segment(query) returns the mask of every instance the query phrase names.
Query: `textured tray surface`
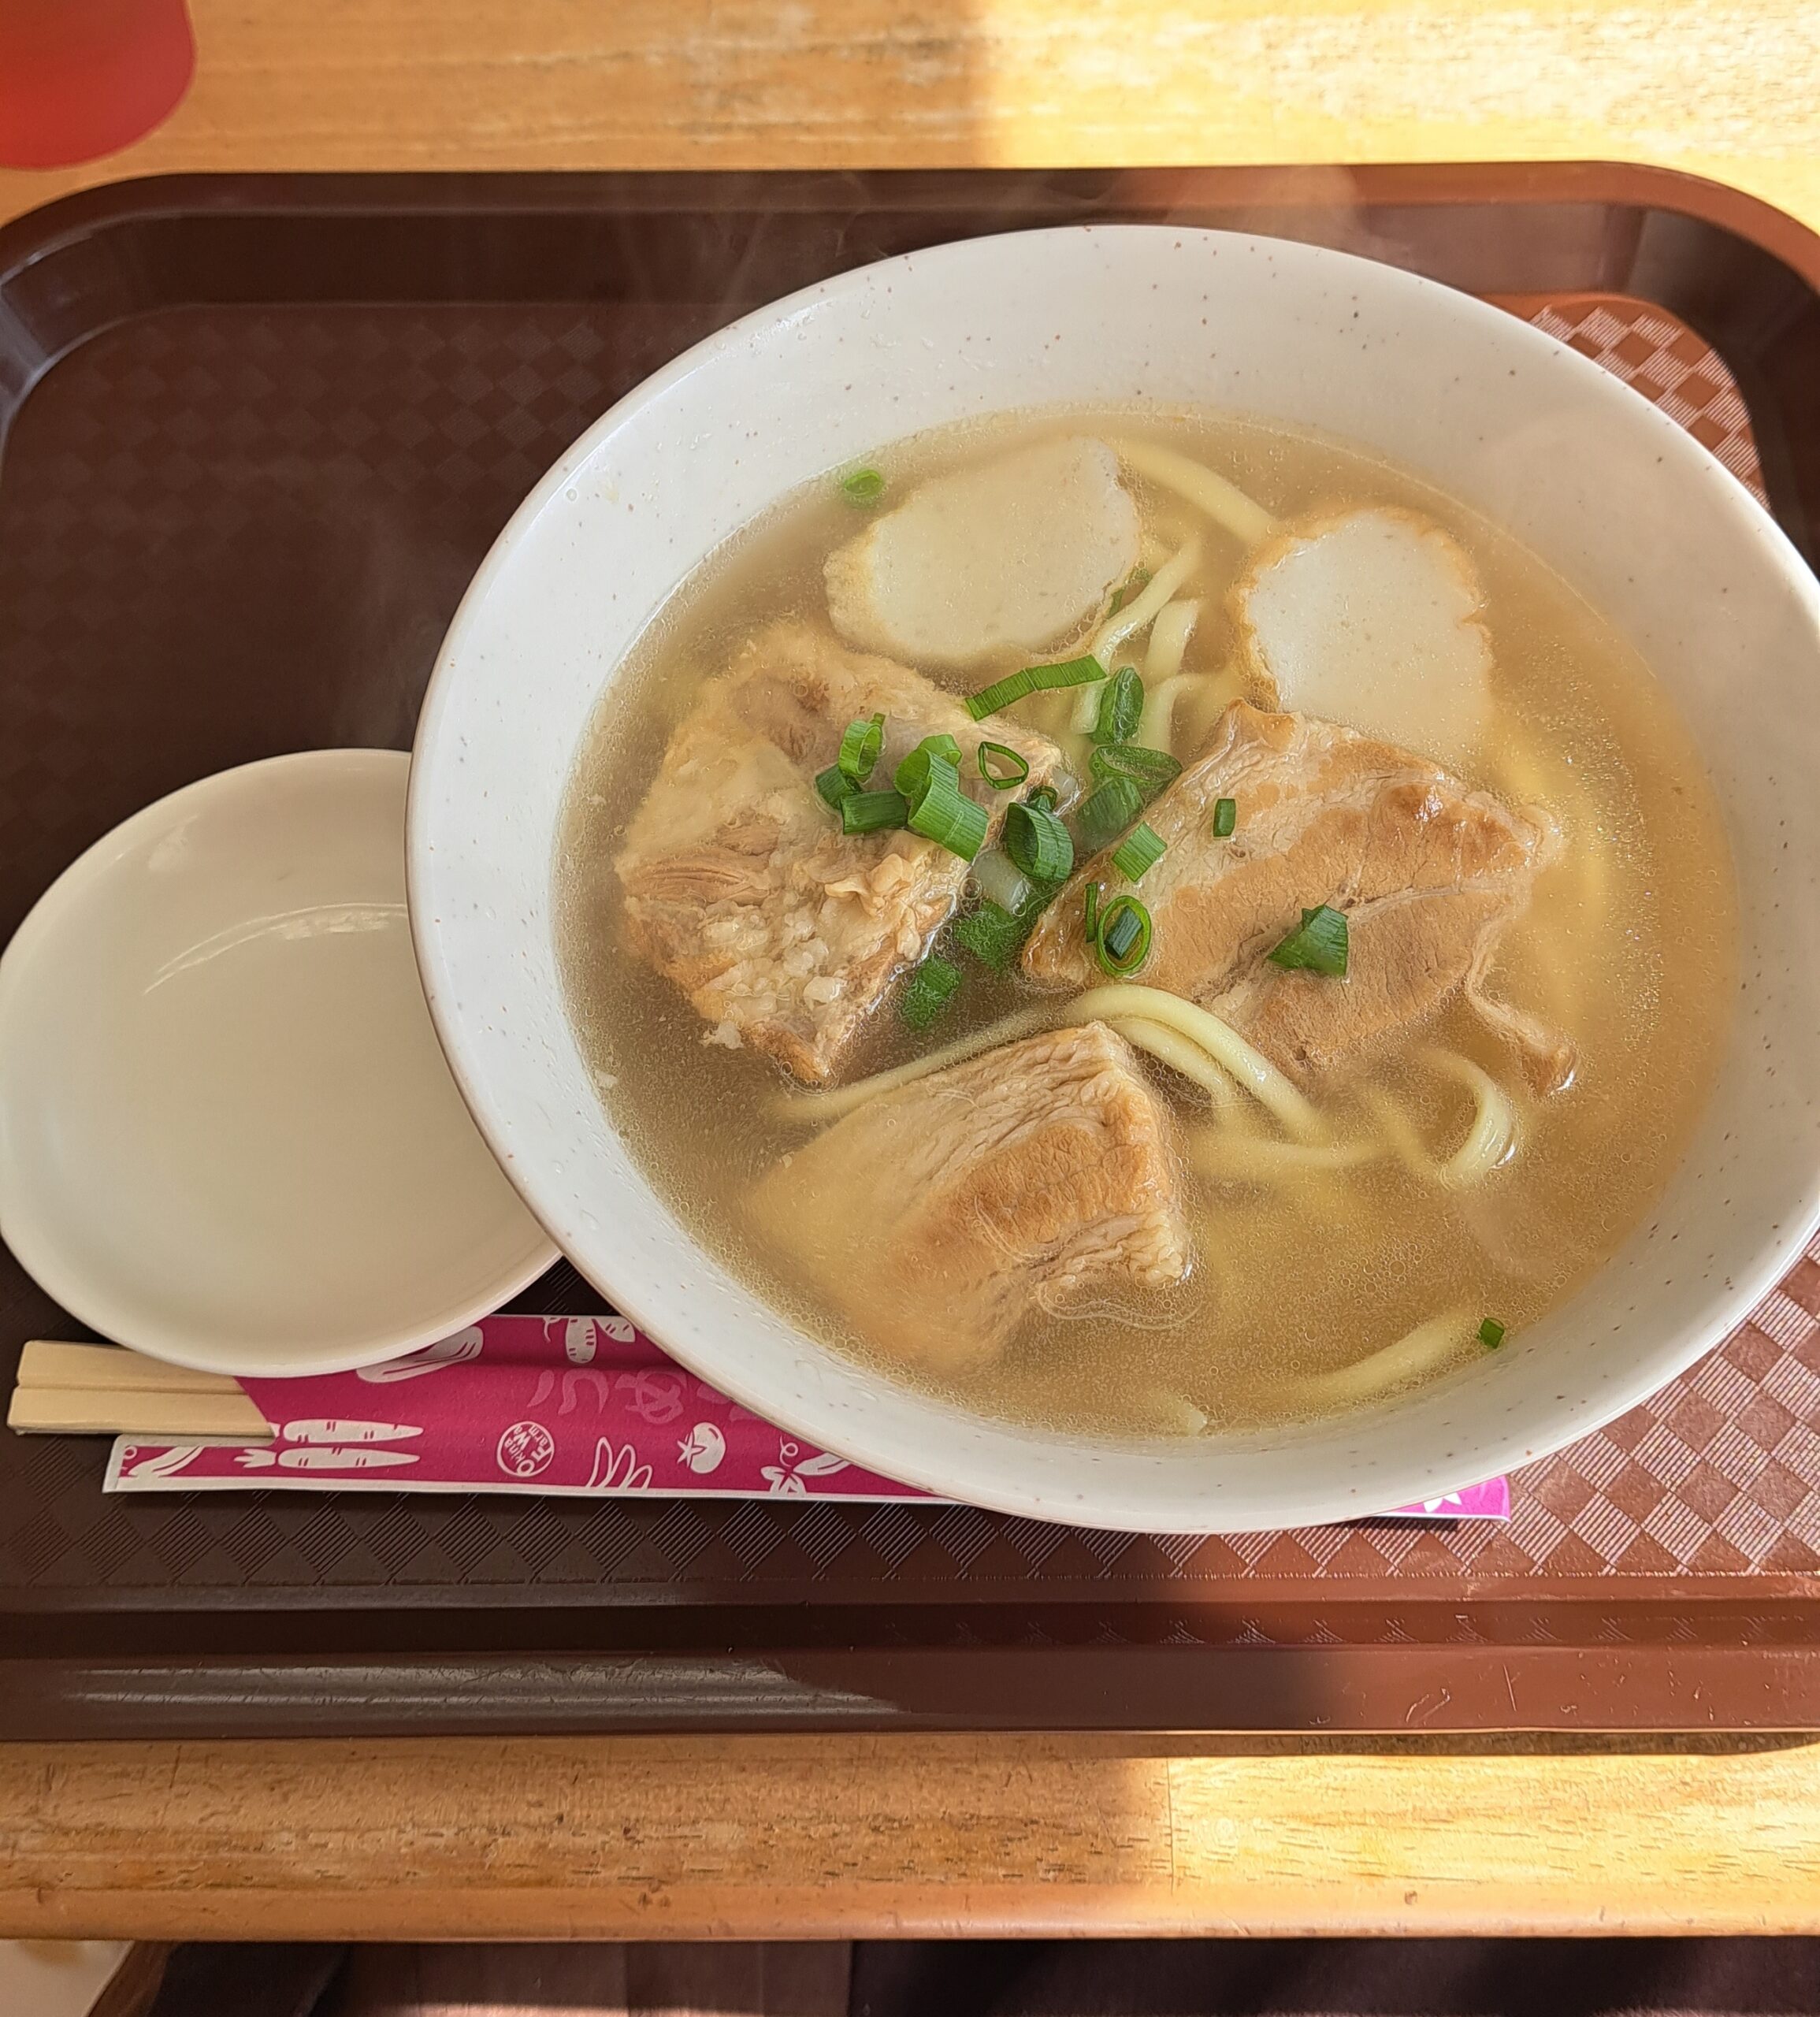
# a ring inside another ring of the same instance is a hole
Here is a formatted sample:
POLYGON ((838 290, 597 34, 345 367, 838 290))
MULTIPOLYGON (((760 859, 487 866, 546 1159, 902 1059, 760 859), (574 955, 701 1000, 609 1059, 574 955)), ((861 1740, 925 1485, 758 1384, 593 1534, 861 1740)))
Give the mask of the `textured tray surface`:
MULTIPOLYGON (((436 643, 470 571, 520 495, 576 434, 629 385, 722 318, 714 307, 636 303, 173 309, 102 331, 53 368, 17 415, 0 477, 0 933, 78 851, 147 800, 209 771, 285 748, 321 744, 405 745, 436 643)), ((362 1499, 103 1500, 101 1444, 0 1438, 0 1599, 57 1605, 169 1594, 312 1602, 390 1593, 434 1601, 665 1592, 673 1597, 1153 1597, 1391 1578, 1411 1589, 1465 1575, 1514 1595, 1550 1579, 1734 1577, 1820 1566, 1820 1247, 1721 1353, 1612 1428, 1520 1474, 1509 1527, 1376 1524, 1268 1536, 1164 1540, 1072 1532, 960 1508, 362 1499)), ((1581 295, 1521 304, 1521 311, 1654 398, 1761 492, 1748 414, 1726 368, 1699 336, 1646 302, 1581 295)), ((69 1327, 5 1257, 0 1322, 6 1338, 69 1327)), ((547 1309, 597 1306, 565 1269, 526 1299, 547 1309)))

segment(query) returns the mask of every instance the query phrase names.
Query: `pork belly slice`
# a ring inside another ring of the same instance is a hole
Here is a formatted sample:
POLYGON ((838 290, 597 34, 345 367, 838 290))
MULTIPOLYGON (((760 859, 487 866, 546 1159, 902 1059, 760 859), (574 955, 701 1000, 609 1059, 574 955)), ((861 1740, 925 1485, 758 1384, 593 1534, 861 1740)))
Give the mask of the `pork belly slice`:
POLYGON ((887 734, 872 786, 888 787, 895 764, 926 734, 949 732, 962 748, 965 787, 988 806, 991 835, 1003 818, 1003 798, 979 778, 975 757, 983 734, 1014 748, 1030 762, 1031 785, 1049 779, 1060 757, 1047 738, 999 720, 975 724, 959 701, 916 672, 886 659, 852 653, 805 623, 782 622, 748 642, 726 674, 709 681, 674 735, 616 860, 630 945, 685 993, 718 1041, 769 1053, 807 1083, 826 1083, 895 978, 923 956, 963 889, 968 864, 933 842, 904 831, 847 838, 813 786, 815 774, 836 761, 841 734, 851 721, 883 711, 887 734))
POLYGON ((1049 650, 1098 611, 1110 589, 1130 575, 1139 559, 1139 522, 1135 503, 1120 481, 1118 458, 1108 444, 1083 436, 1042 441, 923 483, 829 557, 824 570, 829 613, 837 630, 852 643, 932 667, 970 667, 1007 651, 1026 656, 1049 650))
POLYGON ((1167 1287, 1187 1272, 1191 1250, 1179 1205, 1166 1112, 1124 1039, 1101 1023, 1042 1033, 875 1097, 786 1160, 760 1186, 752 1208, 759 1229, 790 1255, 806 1280, 834 1302, 861 1335, 907 1366, 937 1373, 961 1373, 992 1358, 1030 1317, 1116 1292, 1167 1287))
MULTIPOLYGON (((1536 875, 1557 856, 1559 834, 1543 814, 1512 811, 1490 795, 1470 790, 1429 760, 1331 722, 1235 703, 1220 719, 1210 749, 1150 806, 1145 817, 1168 846, 1138 891, 1154 919, 1153 949, 1140 979, 1194 1000, 1230 1022, 1297 1082, 1310 1087, 1371 1054, 1462 993, 1479 1016, 1516 1049, 1532 1084, 1554 1090, 1571 1076, 1574 1053, 1566 1037, 1484 992, 1500 934, 1527 904, 1536 875), (1346 980, 1276 968, 1265 956, 1300 923, 1302 909, 1324 903, 1348 914, 1350 964, 1346 980), (1228 840, 1213 835, 1213 813, 1222 797, 1236 800, 1237 829, 1228 840)), ((1079 884, 1097 878, 1109 896, 1127 888, 1104 854, 1087 863, 1045 916, 1023 953, 1027 975, 1045 986, 1090 986, 1101 977, 1085 945, 1079 884)))

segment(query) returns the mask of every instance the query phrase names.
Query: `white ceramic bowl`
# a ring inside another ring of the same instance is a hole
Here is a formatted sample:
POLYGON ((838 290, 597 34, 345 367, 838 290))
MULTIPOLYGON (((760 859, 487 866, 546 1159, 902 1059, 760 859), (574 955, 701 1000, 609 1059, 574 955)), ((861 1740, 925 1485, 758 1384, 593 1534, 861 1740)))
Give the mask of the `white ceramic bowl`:
POLYGON ((143 810, 81 856, 38 902, 0 958, 0 1230, 22 1264, 65 1308, 105 1335, 182 1365, 236 1375, 318 1373, 374 1364, 455 1332, 523 1287, 555 1257, 548 1241, 501 1175, 455 1089, 425 1012, 406 923, 403 839, 408 759, 396 751, 334 750, 280 756, 205 778, 143 810))
POLYGON ((1743 488, 1679 426, 1593 364, 1498 309, 1382 265, 1295 243, 1163 227, 1049 231, 949 245, 843 276, 748 318, 674 362, 602 418, 536 488, 480 570, 447 639, 418 730, 409 830, 413 925, 433 1016, 474 1115, 529 1204, 577 1266, 698 1374, 806 1438, 938 1492, 1038 1517, 1151 1530, 1239 1530, 1346 1518, 1439 1495, 1564 1444, 1635 1404, 1716 1343, 1792 1262, 1820 1203, 1820 594, 1793 549, 1743 488), (1209 405, 1331 433, 1403 462, 1509 527, 1575 585, 1640 648, 1700 741, 1726 813, 1741 891, 1741 991, 1730 1042, 1692 1152, 1657 1209, 1591 1284, 1494 1358, 1379 1411, 1292 1430, 1135 1448, 998 1425, 912 1395, 814 1344, 701 1251, 652 1189, 602 1114, 567 1023, 552 946, 552 863, 559 804, 590 711, 646 621, 695 565, 756 513, 800 483, 923 428, 1009 409, 1133 399, 1209 405))

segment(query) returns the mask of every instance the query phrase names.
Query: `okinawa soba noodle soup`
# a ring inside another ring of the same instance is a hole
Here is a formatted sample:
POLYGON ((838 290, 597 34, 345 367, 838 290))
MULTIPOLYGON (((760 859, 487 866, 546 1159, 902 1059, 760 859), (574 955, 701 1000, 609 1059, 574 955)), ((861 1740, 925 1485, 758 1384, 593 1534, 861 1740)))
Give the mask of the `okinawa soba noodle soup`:
POLYGON ((1218 418, 1143 412, 1055 415, 905 441, 792 496, 708 563, 665 609, 600 708, 572 782, 557 867, 560 948, 572 1016, 608 1112, 653 1183, 703 1243, 826 1343, 973 1409, 1101 1432, 1192 1434, 1367 1406, 1513 1343, 1639 1224, 1681 1154, 1711 1075, 1733 986, 1733 894, 1722 826, 1695 748, 1644 667, 1592 611, 1510 537, 1406 474, 1330 442, 1218 418))

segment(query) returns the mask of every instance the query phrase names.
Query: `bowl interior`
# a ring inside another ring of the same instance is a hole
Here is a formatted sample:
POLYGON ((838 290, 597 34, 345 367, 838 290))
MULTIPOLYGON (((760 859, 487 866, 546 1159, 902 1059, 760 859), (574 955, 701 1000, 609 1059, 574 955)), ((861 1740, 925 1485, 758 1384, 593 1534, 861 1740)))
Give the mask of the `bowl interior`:
POLYGON ((433 1016, 472 1109, 532 1207, 580 1269, 700 1374, 795 1432, 909 1482, 1031 1515, 1157 1530, 1242 1529, 1355 1516, 1458 1488, 1580 1435, 1644 1398, 1719 1339, 1789 1264, 1816 1214, 1820 1110, 1803 1068, 1820 1017, 1820 804, 1807 784, 1820 758, 1811 689, 1820 656, 1815 585, 1766 513, 1678 426, 1586 360, 1499 310, 1373 262, 1279 241, 1157 227, 1042 232, 944 247, 841 277, 747 319, 675 362, 604 418, 530 496, 477 576, 447 640, 419 727, 410 826, 413 923, 433 1016), (551 866, 562 795, 592 708, 628 648, 670 592, 725 538, 795 485, 921 429, 1010 410, 1131 401, 1202 404, 1333 435, 1409 466, 1509 528, 1582 592, 1642 652, 1704 750, 1727 820, 1740 888, 1741 987, 1733 1036, 1694 1147, 1656 1211, 1594 1281, 1493 1359, 1387 1408, 1293 1430, 1135 1448, 982 1421, 897 1388, 808 1341, 697 1248, 649 1187, 601 1113, 568 1027, 552 945, 551 866))
POLYGON ((106 1336, 178 1363, 233 1374, 312 1373, 372 1364, 459 1328, 519 1289, 554 1257, 548 1241, 500 1172, 450 1079, 423 1005, 405 917, 402 841, 408 758, 394 751, 335 751, 278 758, 207 778, 147 808, 91 849, 46 893, 0 960, 0 1224, 24 1265, 72 1313, 106 1336))

